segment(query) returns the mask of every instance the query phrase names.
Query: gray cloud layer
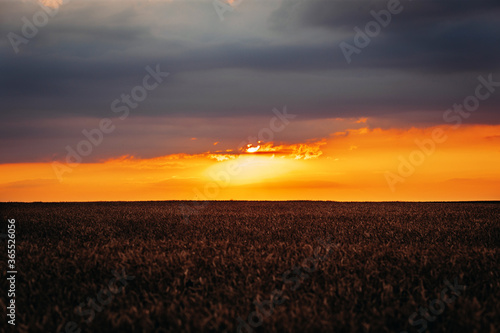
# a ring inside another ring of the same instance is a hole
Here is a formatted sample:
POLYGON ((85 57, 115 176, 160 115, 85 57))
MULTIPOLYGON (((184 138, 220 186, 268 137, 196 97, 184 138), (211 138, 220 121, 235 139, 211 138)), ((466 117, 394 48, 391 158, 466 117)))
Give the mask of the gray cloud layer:
MULTIPOLYGON (((402 0, 403 12, 393 16, 390 24, 347 64, 339 46, 342 41, 352 43, 355 25, 361 28, 372 19, 371 10, 379 11, 387 7, 386 1, 276 0, 266 2, 246 0, 221 22, 209 1, 96 2, 74 0, 62 7, 57 15, 26 45, 21 45, 19 54, 15 54, 6 36, 10 31, 20 34, 23 16, 30 18, 41 8, 33 2, 0 1, 0 74, 0 122, 5 125, 16 124, 16 131, 2 141, 0 162, 40 159, 40 152, 48 158, 61 149, 72 136, 62 128, 51 138, 45 121, 66 119, 71 125, 81 118, 115 117, 110 108, 111 102, 142 82, 146 66, 159 65, 171 74, 131 115, 128 121, 133 122, 135 117, 213 119, 229 117, 267 116, 271 108, 286 105, 304 120, 341 117, 370 117, 394 120, 394 127, 442 123, 442 111, 474 92, 477 75, 492 73, 500 82, 499 1, 410 1, 402 0), (48 143, 30 152, 30 139, 48 143), (23 154, 12 153, 22 150, 23 154)), ((470 123, 500 123, 498 112, 500 98, 498 94, 482 104, 479 112, 469 119, 470 123)), ((171 142, 177 142, 176 149, 167 145, 157 151, 158 156, 178 149, 179 133, 171 133, 171 142)), ((114 156, 124 152, 109 144, 102 156, 114 156)), ((188 136, 196 137, 200 129, 193 125, 188 136)), ((240 127, 239 133, 246 131, 241 122, 235 121, 240 127)), ((219 141, 215 133, 212 141, 219 141)))

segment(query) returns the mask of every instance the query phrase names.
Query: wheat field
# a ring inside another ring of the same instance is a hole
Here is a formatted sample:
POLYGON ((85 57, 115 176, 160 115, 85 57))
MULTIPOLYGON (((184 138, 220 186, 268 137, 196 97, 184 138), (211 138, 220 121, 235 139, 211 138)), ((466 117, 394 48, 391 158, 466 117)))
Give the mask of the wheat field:
MULTIPOLYGON (((33 332, 400 332, 498 332, 500 320, 500 204, 494 202, 458 203, 351 203, 303 201, 271 202, 219 201, 204 204, 174 201, 168 202, 30 203, 1 203, 0 208, 5 223, 8 218, 15 218, 18 268, 17 295, 17 323, 13 330, 2 320, 2 331, 33 332), (182 207, 190 208, 188 217, 182 207)), ((8 289, 7 280, 2 278, 1 291, 8 289)), ((6 308, 5 294, 0 300, 2 308, 6 308)), ((3 259, 3 273, 7 270, 3 259)))

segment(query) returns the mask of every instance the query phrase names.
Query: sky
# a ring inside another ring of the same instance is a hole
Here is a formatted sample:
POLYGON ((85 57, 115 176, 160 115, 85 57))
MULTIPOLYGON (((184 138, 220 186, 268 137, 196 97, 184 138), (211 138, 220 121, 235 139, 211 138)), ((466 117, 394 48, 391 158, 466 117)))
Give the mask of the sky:
POLYGON ((133 0, 0 0, 0 201, 221 200, 442 201, 471 200, 500 200, 500 2, 487 0, 374 0, 133 0))

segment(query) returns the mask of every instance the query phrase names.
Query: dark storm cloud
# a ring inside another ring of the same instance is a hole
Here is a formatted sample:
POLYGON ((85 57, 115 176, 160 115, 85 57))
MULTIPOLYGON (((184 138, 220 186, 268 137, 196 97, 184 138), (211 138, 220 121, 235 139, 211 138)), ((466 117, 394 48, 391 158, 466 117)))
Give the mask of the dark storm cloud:
MULTIPOLYGON (((360 55, 355 55, 355 60, 348 67, 379 68, 435 72, 464 72, 473 70, 482 71, 487 70, 491 71, 500 69, 500 43, 496 42, 500 35, 500 2, 489 0, 470 1, 466 0, 434 1, 425 0, 421 1, 400 0, 402 12, 392 16, 391 21, 360 55)), ((378 12, 387 8, 388 1, 366 1, 292 0, 282 2, 282 6, 273 13, 271 21, 274 29, 281 31, 291 31, 307 28, 322 28, 348 36, 340 40, 352 43, 355 33, 353 28, 357 26, 363 31, 367 22, 374 20, 371 11, 378 12)), ((337 47, 335 61, 345 62, 341 49, 337 47)))
MULTIPOLYGON (((350 30, 354 24, 363 22, 371 18, 369 13, 372 9, 376 11, 387 8, 388 1, 379 0, 290 0, 282 2, 280 8, 273 13, 273 18, 277 27, 283 27, 296 24, 312 27, 325 27, 333 29, 343 29, 350 30)), ((495 18, 495 12, 500 11, 500 3, 495 0, 479 0, 475 1, 463 0, 399 0, 406 13, 405 20, 391 22, 399 27, 415 28, 448 20, 449 22, 477 17, 490 16, 491 20, 495 18)))
MULTIPOLYGON (((100 117, 115 117, 110 108, 111 102, 141 83, 146 72, 144 67, 160 64, 162 70, 172 73, 131 115, 120 138, 131 137, 135 117, 181 117, 198 119, 225 117, 267 117, 272 108, 287 105, 301 120, 343 117, 373 117, 400 126, 442 123, 442 112, 474 92, 478 75, 491 73, 500 82, 499 3, 491 1, 401 1, 405 9, 348 65, 339 47, 341 41, 352 42, 355 26, 363 27, 371 19, 370 10, 384 10, 386 1, 330 1, 324 0, 245 2, 220 23, 210 1, 99 2, 74 0, 61 8, 58 14, 16 55, 5 35, 10 32, 20 33, 22 16, 30 17, 41 8, 32 2, 0 2, 0 104, 0 122, 14 126, 2 134, 2 151, 9 154, 8 161, 27 160, 36 154, 38 160, 52 152, 57 156, 63 148, 81 136, 81 128, 94 126, 100 117), (79 123, 81 118, 94 119, 94 123, 79 123), (28 148, 30 140, 37 141, 36 148, 28 148), (52 119, 57 126, 48 124, 52 119)), ((177 151, 186 138, 202 135, 217 141, 221 133, 206 133, 198 123, 180 133, 170 128, 157 138, 162 141, 147 148, 147 157, 177 151)), ((500 123, 498 112, 500 102, 499 93, 481 104, 481 110, 468 119, 468 123, 500 123)), ((117 138, 97 155, 103 157, 127 154, 127 148, 117 138)), ((137 137, 142 137, 155 122, 144 122, 137 137)), ((229 132, 234 136, 248 130, 239 122, 239 128, 229 132)), ((140 141, 141 145, 133 149, 136 154, 148 140, 134 140, 128 147, 140 141)))

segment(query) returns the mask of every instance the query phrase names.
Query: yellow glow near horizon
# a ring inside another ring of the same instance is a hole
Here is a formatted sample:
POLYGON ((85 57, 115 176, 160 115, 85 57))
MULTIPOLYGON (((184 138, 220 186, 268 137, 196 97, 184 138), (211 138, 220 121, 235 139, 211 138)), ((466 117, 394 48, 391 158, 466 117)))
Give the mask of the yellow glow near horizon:
POLYGON ((262 156, 256 155, 240 155, 238 158, 218 163, 209 167, 206 172, 206 181, 217 181, 222 186, 234 186, 265 182, 266 180, 284 178, 290 172, 296 170, 301 167, 301 164, 289 158, 272 156, 266 155, 262 156))
POLYGON ((360 129, 334 133, 326 140, 289 145, 259 144, 260 148, 253 153, 236 155, 232 153, 177 154, 149 159, 142 159, 126 156, 102 162, 80 164, 64 175, 64 180, 58 181, 50 162, 32 163, 0 164, 0 201, 40 201, 193 200, 196 193, 204 193, 207 183, 218 188, 208 200, 292 200, 296 199, 354 201, 407 200, 500 200, 500 125, 492 126, 481 125, 465 126, 456 129, 441 127, 448 139, 437 144, 409 176, 402 176, 395 186, 394 192, 388 185, 385 175, 388 171, 398 176, 401 159, 408 160, 419 148, 415 141, 422 142, 430 139, 436 127, 420 129, 360 129))

